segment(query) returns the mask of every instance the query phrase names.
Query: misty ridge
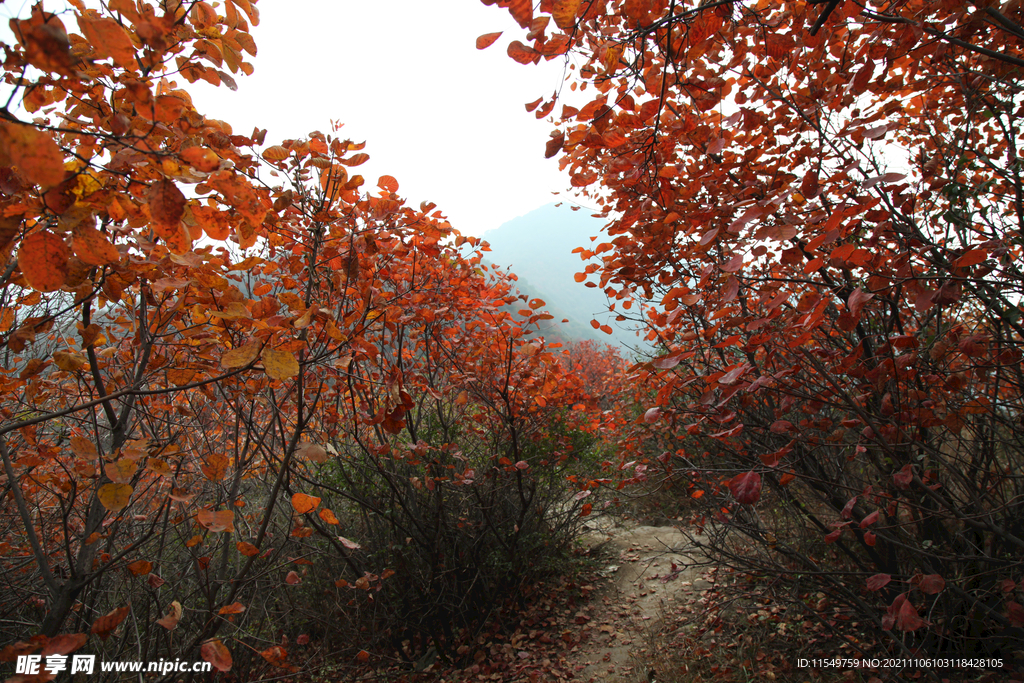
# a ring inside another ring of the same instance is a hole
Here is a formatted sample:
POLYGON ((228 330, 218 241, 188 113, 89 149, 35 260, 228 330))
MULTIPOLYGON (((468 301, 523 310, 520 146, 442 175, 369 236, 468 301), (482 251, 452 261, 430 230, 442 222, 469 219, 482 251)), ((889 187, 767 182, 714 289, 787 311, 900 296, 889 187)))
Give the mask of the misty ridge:
POLYGON ((541 298, 545 303, 544 307, 555 319, 542 325, 542 332, 549 340, 576 341, 589 340, 618 347, 625 353, 638 348, 643 352, 650 351, 650 345, 635 334, 632 321, 615 321, 616 313, 621 312, 633 316, 637 315, 638 307, 623 312, 619 302, 615 313, 609 312, 609 302, 603 290, 574 280, 575 274, 583 271, 587 264, 574 250, 580 247, 592 249, 599 241, 607 241, 607 236, 601 234, 605 221, 584 208, 574 211, 566 204, 549 204, 506 222, 496 229, 484 233, 481 238, 489 244, 491 251, 484 254, 486 264, 516 275, 519 292, 531 298, 541 298), (609 335, 591 326, 592 318, 612 328, 613 334, 609 335))

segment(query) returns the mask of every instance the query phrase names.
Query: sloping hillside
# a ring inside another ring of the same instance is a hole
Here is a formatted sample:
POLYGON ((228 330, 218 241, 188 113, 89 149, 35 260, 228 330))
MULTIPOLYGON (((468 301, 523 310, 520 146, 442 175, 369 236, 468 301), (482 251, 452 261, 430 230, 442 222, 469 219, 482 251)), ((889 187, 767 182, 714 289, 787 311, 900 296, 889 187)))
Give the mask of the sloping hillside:
POLYGON ((567 317, 569 323, 559 323, 558 331, 562 336, 572 339, 591 339, 598 342, 632 348, 642 343, 624 322, 616 323, 602 290, 575 281, 574 275, 583 270, 586 264, 573 250, 581 246, 590 246, 603 229, 604 221, 583 210, 572 211, 569 206, 550 204, 507 222, 500 227, 482 235, 492 250, 487 256, 489 263, 518 275, 520 290, 526 294, 543 299, 557 322, 567 317), (609 335, 593 328, 590 323, 593 318, 613 328, 613 334, 609 335))

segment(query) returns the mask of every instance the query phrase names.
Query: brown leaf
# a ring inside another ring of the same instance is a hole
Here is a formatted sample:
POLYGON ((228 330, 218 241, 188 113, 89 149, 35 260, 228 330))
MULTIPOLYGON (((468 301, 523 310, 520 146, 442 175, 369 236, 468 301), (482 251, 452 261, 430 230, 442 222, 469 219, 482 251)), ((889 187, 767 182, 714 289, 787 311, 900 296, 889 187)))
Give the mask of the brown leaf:
POLYGON ((167 614, 156 622, 159 625, 169 630, 174 630, 181 618, 182 614, 182 605, 177 601, 172 601, 168 608, 167 614))
POLYGON ((101 640, 106 640, 121 622, 125 619, 129 612, 129 607, 124 606, 114 610, 106 615, 95 620, 91 628, 91 632, 100 637, 101 640))
POLYGON ((157 224, 167 227, 176 227, 180 222, 186 206, 186 198, 171 180, 163 179, 153 183, 150 187, 148 194, 148 200, 151 216, 157 224))
POLYGON ((219 639, 215 639, 205 642, 201 647, 201 655, 204 660, 211 663, 213 667, 220 671, 225 672, 231 669, 233 662, 232 657, 230 652, 219 639))

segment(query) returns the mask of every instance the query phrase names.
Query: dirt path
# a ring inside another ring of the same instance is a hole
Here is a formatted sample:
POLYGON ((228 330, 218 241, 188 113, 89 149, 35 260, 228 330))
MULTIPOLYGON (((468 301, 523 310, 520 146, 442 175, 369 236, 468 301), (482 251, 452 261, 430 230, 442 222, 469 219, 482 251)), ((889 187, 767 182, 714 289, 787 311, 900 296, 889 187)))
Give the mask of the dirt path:
POLYGON ((704 577, 704 568, 696 565, 700 557, 699 549, 674 527, 634 525, 605 518, 595 521, 583 541, 592 546, 603 545, 608 559, 602 573, 611 580, 594 599, 589 624, 592 637, 581 643, 573 654, 577 680, 612 683, 647 681, 654 653, 649 651, 664 639, 659 638, 665 616, 677 614, 680 610, 693 611, 691 607, 712 584, 704 577))

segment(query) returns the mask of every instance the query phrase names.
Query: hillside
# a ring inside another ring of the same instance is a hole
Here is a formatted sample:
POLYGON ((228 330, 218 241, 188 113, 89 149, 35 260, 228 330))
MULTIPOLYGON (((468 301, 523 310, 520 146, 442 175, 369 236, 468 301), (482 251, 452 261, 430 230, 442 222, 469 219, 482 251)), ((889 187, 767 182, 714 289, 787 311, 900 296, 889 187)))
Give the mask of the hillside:
POLYGON ((591 238, 600 235, 605 222, 584 210, 572 211, 569 206, 550 204, 518 217, 483 235, 492 250, 486 258, 493 265, 516 274, 521 292, 544 300, 548 311, 559 321, 568 319, 568 323, 558 322, 558 333, 569 339, 586 339, 627 348, 637 347, 643 342, 622 322, 616 323, 602 290, 575 281, 574 275, 587 265, 572 251, 578 247, 593 245, 591 238), (608 335, 593 328, 590 323, 593 318, 613 328, 613 335, 608 335))

